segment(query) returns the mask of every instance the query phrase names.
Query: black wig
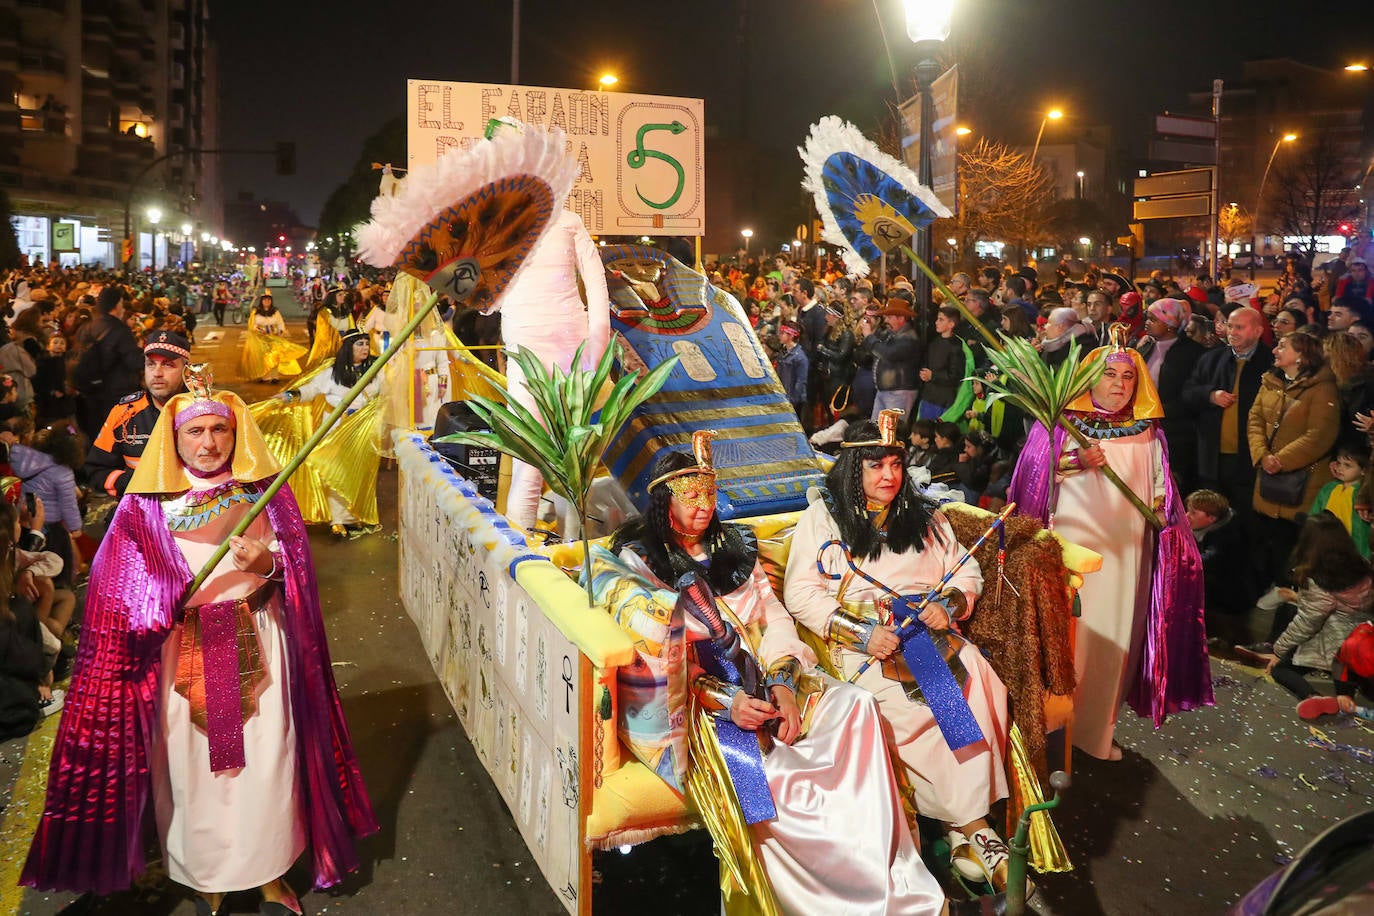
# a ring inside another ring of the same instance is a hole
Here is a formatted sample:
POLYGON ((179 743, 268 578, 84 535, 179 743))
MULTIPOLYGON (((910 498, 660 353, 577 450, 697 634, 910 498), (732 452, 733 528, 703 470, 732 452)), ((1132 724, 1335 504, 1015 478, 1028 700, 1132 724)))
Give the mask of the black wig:
POLYGON ((354 331, 344 335, 340 346, 335 356, 331 374, 334 383, 351 388, 376 359, 370 355, 361 363, 354 364, 352 354, 353 344, 360 340, 369 341, 368 337, 365 333, 354 331))
MULTIPOLYGON (((829 507, 843 539, 856 559, 876 560, 885 545, 898 554, 921 549, 930 530, 936 503, 918 493, 904 466, 902 485, 889 510, 885 532, 877 529, 869 518, 862 477, 862 463, 906 454, 900 445, 891 447, 872 445, 840 449, 835 463, 825 479, 830 496, 829 507)), ((849 426, 845 438, 846 442, 874 441, 880 438, 878 424, 870 419, 849 426)))
MULTIPOLYGON (((656 577, 672 588, 686 572, 695 572, 704 577, 718 595, 728 594, 742 586, 752 573, 757 556, 757 544, 751 531, 740 526, 723 524, 714 514, 703 536, 702 544, 710 559, 709 566, 699 562, 682 549, 673 536, 669 513, 671 492, 666 482, 651 488, 649 495, 649 504, 644 514, 622 524, 612 536, 612 551, 618 553, 627 546, 642 557, 656 577)), ((694 457, 686 452, 670 451, 657 459, 651 472, 651 479, 696 466, 694 457)))

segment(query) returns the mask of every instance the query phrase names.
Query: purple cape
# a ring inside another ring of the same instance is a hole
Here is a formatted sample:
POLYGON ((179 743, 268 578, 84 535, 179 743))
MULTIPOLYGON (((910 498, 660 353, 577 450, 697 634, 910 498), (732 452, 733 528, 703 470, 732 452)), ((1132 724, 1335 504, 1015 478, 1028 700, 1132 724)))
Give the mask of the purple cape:
MULTIPOLYGON (((1184 503, 1171 476, 1167 440, 1156 422, 1153 431, 1161 445, 1164 476, 1167 483, 1165 514, 1168 525, 1156 538, 1152 565, 1148 624, 1137 670, 1129 671, 1125 698, 1138 715, 1151 718, 1158 728, 1169 713, 1214 704, 1204 622, 1204 589, 1201 557, 1187 520, 1184 503)), ((1052 444, 1043 426, 1036 423, 1031 430, 1012 477, 1008 498, 1017 504, 1017 513, 1037 517, 1048 526, 1051 488, 1057 457, 1066 450, 1067 431, 1056 425, 1052 444)))
MULTIPOLYGON (((126 889, 145 869, 144 829, 151 825, 151 779, 148 751, 158 726, 160 653, 193 575, 167 527, 158 497, 129 494, 122 499, 92 565, 81 641, 50 764, 46 803, 20 883, 34 888, 106 894, 126 889)), ((290 707, 295 720, 301 810, 312 852, 315 889, 333 886, 358 865, 352 839, 378 830, 352 748, 333 676, 306 531, 294 497, 285 486, 269 502, 265 512, 281 547, 285 569, 283 626, 290 674, 290 707)), ((260 493, 271 480, 254 483, 260 493)))

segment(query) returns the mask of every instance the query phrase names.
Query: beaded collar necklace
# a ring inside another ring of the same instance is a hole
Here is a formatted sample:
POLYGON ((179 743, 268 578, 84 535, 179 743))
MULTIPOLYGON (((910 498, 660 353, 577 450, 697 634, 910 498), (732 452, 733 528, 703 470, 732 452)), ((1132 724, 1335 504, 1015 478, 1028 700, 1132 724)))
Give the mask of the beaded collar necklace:
POLYGON ((261 495, 260 491, 232 480, 205 490, 191 491, 174 498, 162 500, 162 505, 167 524, 171 531, 182 532, 198 529, 210 523, 229 506, 241 503, 251 505, 257 502, 261 495))

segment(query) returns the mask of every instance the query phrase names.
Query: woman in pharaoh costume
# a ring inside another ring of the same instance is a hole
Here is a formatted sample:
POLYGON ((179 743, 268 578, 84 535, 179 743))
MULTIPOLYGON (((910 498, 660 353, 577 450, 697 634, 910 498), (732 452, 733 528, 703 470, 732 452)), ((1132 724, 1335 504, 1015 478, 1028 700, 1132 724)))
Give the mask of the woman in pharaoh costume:
POLYGON ((977 647, 959 635, 959 624, 971 619, 984 576, 972 558, 946 583, 939 602, 931 602, 920 616, 962 692, 956 697, 937 698, 942 713, 955 706, 965 729, 954 741, 944 730, 901 650, 888 594, 850 571, 841 549, 821 547, 834 540, 847 547, 856 566, 899 595, 923 596, 954 568, 963 552, 947 518, 915 488, 903 465, 905 450, 896 432, 900 410, 887 409, 878 418, 851 425, 823 490, 814 488, 793 537, 785 579, 785 602, 793 617, 828 643, 831 661, 841 677, 852 678, 870 655, 883 662, 869 667, 854 682, 873 694, 889 727, 894 761, 911 789, 919 813, 942 822, 948 834, 953 866, 966 878, 1006 889, 1008 849, 986 820, 991 803, 1008 795, 1005 754, 1010 724, 1006 689, 977 647))
POLYGON ((670 451, 656 461, 647 512, 615 532, 611 551, 594 548, 593 584, 636 640, 640 655, 620 686, 622 706, 672 725, 658 740, 645 741, 643 718, 628 742, 661 777, 690 796, 710 826, 721 863, 726 912, 829 914, 860 912, 927 914, 956 912, 922 862, 902 810, 899 790, 885 752, 881 715, 870 694, 818 671, 815 654, 799 637, 791 617, 774 594, 758 559, 758 546, 749 528, 724 524, 715 516, 716 486, 708 432, 694 436, 695 456, 670 451))
POLYGON ((1112 345, 1091 351, 1086 362, 1105 355, 1103 375, 1091 389, 1069 405, 1067 420, 1093 444, 1078 449, 1060 426, 1050 434, 1039 424, 1032 429, 1013 476, 1009 496, 1023 514, 1037 516, 1063 538, 1102 554, 1102 570, 1087 577, 1079 592, 1083 614, 1076 620, 1073 744, 1098 759, 1118 760, 1123 752, 1112 740, 1119 707, 1123 700, 1159 725, 1168 713, 1213 703, 1203 618, 1202 563, 1186 517, 1184 503, 1170 474, 1168 445, 1159 423, 1164 411, 1142 355, 1124 345, 1126 325, 1112 325, 1112 345), (1155 512, 1163 529, 1156 535, 1136 508, 1100 470, 1107 465, 1155 512))
POLYGON ((274 305, 271 291, 263 291, 249 319, 240 359, 240 373, 243 379, 274 383, 280 381, 281 376, 297 376, 302 372, 298 360, 306 355, 307 349, 286 339, 286 325, 281 313, 274 305))

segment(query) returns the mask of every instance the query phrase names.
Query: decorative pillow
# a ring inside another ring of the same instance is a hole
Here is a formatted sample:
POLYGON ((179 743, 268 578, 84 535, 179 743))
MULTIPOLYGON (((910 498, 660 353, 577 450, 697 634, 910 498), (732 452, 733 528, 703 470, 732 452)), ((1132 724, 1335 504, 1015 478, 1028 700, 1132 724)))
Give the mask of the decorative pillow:
POLYGON ((687 672, 684 623, 673 591, 663 588, 601 546, 592 545, 593 592, 598 604, 603 605, 635 642, 637 651, 634 662, 617 670, 619 708, 618 727, 622 740, 635 756, 679 793, 683 793, 687 764, 687 672))

